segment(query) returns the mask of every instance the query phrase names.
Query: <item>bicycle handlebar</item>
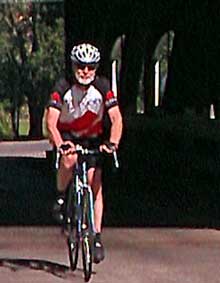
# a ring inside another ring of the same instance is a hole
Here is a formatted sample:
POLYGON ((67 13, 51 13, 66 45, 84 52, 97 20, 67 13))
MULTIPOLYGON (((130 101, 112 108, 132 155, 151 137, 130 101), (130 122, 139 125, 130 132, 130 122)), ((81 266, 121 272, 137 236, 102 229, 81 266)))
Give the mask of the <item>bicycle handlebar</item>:
MULTIPOLYGON (((81 146, 77 144, 76 146, 76 150, 72 152, 72 154, 89 155, 94 155, 101 154, 104 152, 102 152, 98 149, 90 149, 84 148, 81 146)), ((64 144, 60 146, 57 151, 56 166, 55 166, 57 170, 59 167, 59 162, 61 153, 62 155, 61 151, 70 149, 72 147, 68 144, 64 144)), ((114 161, 114 165, 118 170, 119 166, 119 163, 116 150, 114 149, 113 148, 112 153, 114 161)))

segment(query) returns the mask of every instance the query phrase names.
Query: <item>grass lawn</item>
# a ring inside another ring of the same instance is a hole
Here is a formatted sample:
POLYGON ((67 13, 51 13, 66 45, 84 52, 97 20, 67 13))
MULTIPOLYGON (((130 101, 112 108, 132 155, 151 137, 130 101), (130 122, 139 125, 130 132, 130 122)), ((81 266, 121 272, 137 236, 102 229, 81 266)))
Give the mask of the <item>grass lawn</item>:
POLYGON ((22 136, 27 136, 29 131, 29 121, 26 119, 20 119, 19 124, 19 135, 22 136))

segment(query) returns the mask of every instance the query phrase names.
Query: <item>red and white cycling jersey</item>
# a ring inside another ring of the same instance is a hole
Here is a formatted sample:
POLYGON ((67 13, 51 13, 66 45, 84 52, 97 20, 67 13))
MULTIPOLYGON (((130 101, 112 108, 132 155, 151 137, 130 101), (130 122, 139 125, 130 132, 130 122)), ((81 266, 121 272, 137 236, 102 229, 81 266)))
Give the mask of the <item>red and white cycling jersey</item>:
POLYGON ((54 91, 51 95, 50 101, 47 107, 55 107, 61 111, 57 127, 61 133, 64 132, 70 132, 73 136, 78 137, 93 137, 100 136, 103 132, 103 120, 105 111, 118 104, 117 100, 110 88, 109 82, 104 78, 99 78, 97 77, 93 83, 89 87, 86 91, 82 90, 76 83, 70 88, 62 95, 61 91, 54 91))

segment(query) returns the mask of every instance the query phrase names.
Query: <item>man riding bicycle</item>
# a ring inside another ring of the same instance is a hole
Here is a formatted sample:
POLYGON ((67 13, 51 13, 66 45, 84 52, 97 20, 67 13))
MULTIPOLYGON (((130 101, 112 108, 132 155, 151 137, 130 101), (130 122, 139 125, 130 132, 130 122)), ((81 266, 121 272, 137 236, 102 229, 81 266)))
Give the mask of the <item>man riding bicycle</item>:
MULTIPOLYGON (((111 89, 107 79, 96 75, 100 60, 100 51, 94 46, 87 43, 83 43, 72 47, 71 55, 73 74, 73 83, 70 87, 65 80, 61 80, 56 86, 52 94, 47 108, 46 121, 49 137, 55 146, 60 149, 62 145, 67 144, 71 147, 66 150, 61 150, 62 156, 57 174, 57 197, 53 209, 55 215, 59 220, 63 219, 64 215, 65 193, 72 177, 73 168, 76 162, 77 156, 73 153, 75 150, 75 145, 78 144, 88 148, 98 148, 102 151, 110 153, 118 148, 122 133, 122 118, 117 99, 111 89), (108 144, 103 142, 103 130, 104 116, 107 111, 111 124, 108 144)), ((102 218, 103 212, 102 178, 101 161, 99 156, 88 156, 88 181, 92 188, 94 195, 94 210, 96 234, 94 244, 94 262, 98 263, 104 259, 104 248, 101 239, 102 218)))

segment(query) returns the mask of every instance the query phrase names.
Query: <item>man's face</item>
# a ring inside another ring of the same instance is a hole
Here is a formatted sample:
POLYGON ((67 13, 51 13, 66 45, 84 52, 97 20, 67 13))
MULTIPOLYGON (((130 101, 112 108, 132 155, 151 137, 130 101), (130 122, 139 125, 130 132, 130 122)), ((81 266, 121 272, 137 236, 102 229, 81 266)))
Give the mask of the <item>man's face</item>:
POLYGON ((74 70, 74 74, 78 82, 83 85, 87 85, 92 82, 95 78, 96 72, 98 65, 96 64, 74 64, 73 69, 74 70))

